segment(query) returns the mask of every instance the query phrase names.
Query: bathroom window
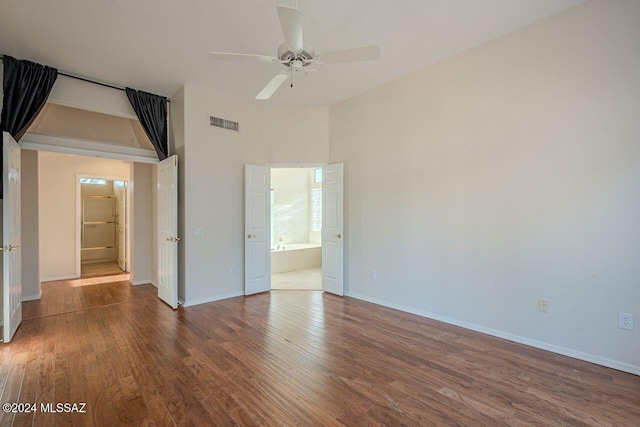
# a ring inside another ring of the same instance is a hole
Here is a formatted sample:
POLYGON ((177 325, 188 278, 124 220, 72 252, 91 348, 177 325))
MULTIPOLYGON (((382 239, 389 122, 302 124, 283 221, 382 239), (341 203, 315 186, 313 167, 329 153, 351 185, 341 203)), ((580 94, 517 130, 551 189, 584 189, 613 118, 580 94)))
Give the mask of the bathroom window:
POLYGON ((314 171, 314 183, 321 183, 322 181, 322 168, 316 168, 314 171))
POLYGON ((106 185, 106 180, 104 179, 84 178, 80 178, 80 183, 83 184, 105 185, 106 185))
POLYGON ((311 190, 312 214, 312 218, 311 231, 320 231, 322 228, 322 188, 315 188, 311 190))

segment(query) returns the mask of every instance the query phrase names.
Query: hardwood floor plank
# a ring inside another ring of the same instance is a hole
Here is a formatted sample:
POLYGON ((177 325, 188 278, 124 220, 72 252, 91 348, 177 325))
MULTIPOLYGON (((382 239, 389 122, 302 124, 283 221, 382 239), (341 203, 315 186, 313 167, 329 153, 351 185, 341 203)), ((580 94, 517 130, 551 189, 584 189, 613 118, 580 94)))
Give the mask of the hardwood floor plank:
MULTIPOLYGON (((25 367, 25 372, 19 396, 17 401, 24 402, 35 402, 37 393, 38 381, 40 373, 43 344, 44 340, 42 334, 37 334, 31 341, 25 367)), ((24 412, 22 413, 16 413, 14 420, 15 425, 31 425, 34 420, 35 413, 24 412)))
MULTIPOLYGON (((13 403, 17 403, 24 377, 26 364, 28 360, 28 353, 22 352, 15 355, 11 362, 10 370, 1 396, 0 397, 0 404, 13 403)), ((15 417, 15 413, 2 411, 0 414, 0 426, 12 425, 15 417)))

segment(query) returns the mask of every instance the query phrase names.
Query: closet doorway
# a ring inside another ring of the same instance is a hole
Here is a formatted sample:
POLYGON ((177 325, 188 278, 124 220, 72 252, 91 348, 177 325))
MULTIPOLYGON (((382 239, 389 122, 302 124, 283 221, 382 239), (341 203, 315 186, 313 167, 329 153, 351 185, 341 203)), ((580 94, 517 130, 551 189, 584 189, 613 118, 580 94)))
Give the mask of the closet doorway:
POLYGON ((128 273, 130 269, 128 257, 129 247, 128 181, 124 179, 90 176, 78 176, 77 186, 78 202, 78 215, 79 239, 77 259, 77 269, 81 278, 108 276, 128 273))

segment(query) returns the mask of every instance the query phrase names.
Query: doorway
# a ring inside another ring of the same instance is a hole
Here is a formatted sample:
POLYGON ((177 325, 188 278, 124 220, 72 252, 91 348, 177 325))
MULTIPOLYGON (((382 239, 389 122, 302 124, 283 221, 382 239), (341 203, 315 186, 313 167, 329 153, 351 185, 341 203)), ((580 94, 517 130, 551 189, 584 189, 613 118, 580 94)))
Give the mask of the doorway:
MULTIPOLYGON (((93 176, 82 176, 78 178, 79 192, 79 211, 80 245, 77 256, 80 260, 80 277, 84 278, 117 275, 121 275, 129 272, 128 249, 128 181, 123 179, 110 179, 93 176)), ((121 279, 128 280, 128 276, 121 279)))
MULTIPOLYGON (((316 192, 321 201, 321 228, 318 232, 320 236, 321 264, 321 290, 342 296, 344 292, 343 265, 344 240, 343 219, 343 187, 344 167, 342 163, 321 166, 313 165, 285 165, 279 166, 245 165, 245 233, 244 288, 245 296, 272 290, 272 247, 274 253, 283 252, 297 242, 286 241, 287 235, 278 235, 279 231, 272 227, 272 202, 276 206, 276 189, 271 192, 271 170, 281 168, 301 168, 313 166, 313 173, 321 176, 321 192, 316 192)), ((313 210, 310 210, 309 216, 302 218, 313 219, 313 210)), ((285 216, 286 221, 291 219, 285 216)))
POLYGON ((271 290, 322 290, 322 247, 321 242, 322 220, 322 168, 271 168, 271 252, 270 256, 271 266, 271 290))

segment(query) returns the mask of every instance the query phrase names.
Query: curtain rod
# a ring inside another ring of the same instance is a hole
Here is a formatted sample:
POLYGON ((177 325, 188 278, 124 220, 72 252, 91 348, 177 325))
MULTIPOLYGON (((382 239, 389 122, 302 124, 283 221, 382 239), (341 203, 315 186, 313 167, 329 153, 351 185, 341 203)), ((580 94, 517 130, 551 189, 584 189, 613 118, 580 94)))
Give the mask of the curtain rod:
MULTIPOLYGON (((123 87, 114 85, 97 81, 90 79, 74 75, 64 72, 58 70, 58 75, 66 76, 67 77, 86 82, 105 87, 113 89, 123 91, 127 90, 123 87)), ((4 60, 4 55, 0 55, 0 60, 4 60)), ((171 102, 169 98, 165 97, 168 103, 171 102)))

